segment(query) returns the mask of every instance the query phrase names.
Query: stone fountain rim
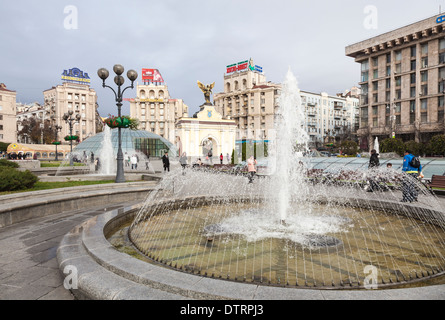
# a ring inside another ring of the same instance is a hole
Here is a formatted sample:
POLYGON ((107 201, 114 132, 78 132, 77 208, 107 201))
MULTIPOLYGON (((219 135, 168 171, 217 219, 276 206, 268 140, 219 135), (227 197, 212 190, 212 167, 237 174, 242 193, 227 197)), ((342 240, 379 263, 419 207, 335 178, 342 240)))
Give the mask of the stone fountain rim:
POLYGON ((359 290, 347 287, 342 288, 336 287, 331 290, 316 288, 288 288, 276 286, 265 286, 252 283, 245 283, 230 281, 224 281, 173 270, 161 266, 148 263, 118 251, 105 237, 106 232, 132 220, 142 204, 138 206, 119 210, 111 211, 90 219, 72 229, 62 240, 57 252, 59 267, 62 273, 67 266, 76 266, 78 273, 78 288, 71 290, 76 297, 91 299, 204 299, 212 300, 227 299, 249 299, 253 300, 292 299, 370 299, 444 299, 445 285, 436 285, 413 288, 405 288, 370 290, 359 290))

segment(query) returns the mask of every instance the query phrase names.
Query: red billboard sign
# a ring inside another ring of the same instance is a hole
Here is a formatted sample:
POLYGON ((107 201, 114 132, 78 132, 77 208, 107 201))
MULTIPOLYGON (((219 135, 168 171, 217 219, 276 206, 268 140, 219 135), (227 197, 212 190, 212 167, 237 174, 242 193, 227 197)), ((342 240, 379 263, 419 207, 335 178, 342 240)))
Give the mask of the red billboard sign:
POLYGON ((158 69, 147 69, 143 68, 142 71, 142 81, 145 82, 154 82, 163 83, 164 81, 158 69))

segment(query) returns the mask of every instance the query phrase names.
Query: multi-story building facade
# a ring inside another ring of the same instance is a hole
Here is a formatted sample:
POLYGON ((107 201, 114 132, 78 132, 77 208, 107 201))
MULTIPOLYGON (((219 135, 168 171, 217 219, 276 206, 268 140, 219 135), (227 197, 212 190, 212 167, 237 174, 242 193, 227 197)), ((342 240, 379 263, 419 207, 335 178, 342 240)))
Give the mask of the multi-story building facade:
MULTIPOLYGON (((265 75, 260 71, 247 68, 242 70, 229 73, 224 75, 224 92, 214 94, 214 101, 215 106, 225 119, 235 119, 237 128, 236 140, 267 140, 270 135, 270 130, 274 130, 274 119, 278 106, 278 100, 281 90, 281 84, 268 82, 265 75)), ((357 97, 349 95, 331 96, 326 93, 318 94, 300 90, 302 105, 305 110, 305 126, 310 138, 311 146, 318 146, 326 141, 326 137, 334 137, 348 130, 353 130, 359 101, 357 97)))
POLYGON ((176 134, 175 133, 175 124, 178 119, 182 117, 188 117, 188 107, 182 99, 172 99, 170 96, 167 85, 156 83, 136 85, 136 98, 132 99, 128 99, 130 102, 130 117, 139 119, 139 129, 152 132, 168 140, 173 143, 175 143, 176 134))
POLYGON ((4 83, 0 83, 0 141, 5 142, 9 142, 11 143, 16 142, 17 129, 16 128, 16 91, 9 90, 4 83))
POLYGON ((73 124, 73 135, 79 136, 79 140, 82 141, 91 136, 96 135, 97 103, 97 95, 94 89, 90 88, 89 83, 85 80, 89 80, 88 76, 80 71, 81 75, 77 72, 78 68, 74 68, 69 71, 75 70, 74 75, 69 76, 63 76, 62 79, 67 81, 48 90, 43 91, 44 99, 44 109, 50 113, 44 116, 48 115, 52 125, 57 125, 62 127, 59 140, 63 141, 62 137, 70 134, 69 129, 69 125, 62 118, 66 112, 73 111, 75 116, 78 112, 81 116, 80 121, 73 124))
POLYGON ((305 112, 305 127, 310 139, 310 146, 319 147, 328 142, 333 142, 337 138, 343 135, 351 135, 354 131, 356 118, 359 102, 358 98, 348 95, 343 96, 341 95, 331 96, 324 92, 319 94, 304 91, 300 91, 301 102, 305 112))
POLYGON ((269 136, 269 130, 273 128, 274 116, 277 106, 277 99, 281 85, 272 83, 266 81, 266 77, 262 72, 255 69, 246 68, 239 71, 224 74, 224 92, 214 94, 214 104, 217 111, 222 114, 223 118, 230 119, 234 119, 237 127, 236 140, 250 139, 259 140, 267 140, 269 136))
POLYGON ((46 108, 38 103, 39 102, 35 102, 31 104, 16 103, 16 107, 17 113, 16 112, 17 134, 17 143, 31 143, 30 137, 25 134, 21 134, 20 131, 24 128, 23 123, 27 120, 29 120, 33 118, 43 124, 45 122, 51 123, 51 112, 50 108, 46 108))
POLYGON ((444 133, 445 127, 444 121, 445 65, 445 16, 439 15, 400 28, 351 45, 346 48, 346 55, 355 59, 361 66, 361 77, 359 83, 362 90, 360 105, 360 128, 358 133, 362 140, 361 147, 369 147, 377 136, 380 140, 394 135, 406 141, 413 140, 420 142, 426 142, 434 135, 444 133))

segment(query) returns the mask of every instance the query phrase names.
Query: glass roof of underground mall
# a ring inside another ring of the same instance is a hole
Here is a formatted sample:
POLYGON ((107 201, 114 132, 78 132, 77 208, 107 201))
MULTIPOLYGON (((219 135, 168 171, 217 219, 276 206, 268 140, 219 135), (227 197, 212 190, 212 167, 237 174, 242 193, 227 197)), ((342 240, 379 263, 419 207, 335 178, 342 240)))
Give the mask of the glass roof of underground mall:
MULTIPOLYGON (((313 157, 305 159, 306 165, 312 169, 321 169, 327 172, 337 172, 340 170, 367 170, 369 163, 369 158, 362 158, 358 157, 354 158, 324 157, 313 157)), ((422 172, 426 179, 430 179, 433 175, 441 175, 445 174, 445 158, 421 158, 422 172)), ((379 159, 380 167, 386 167, 386 163, 392 163, 392 167, 394 170, 401 171, 403 163, 403 157, 399 159, 379 159)))
MULTIPOLYGON (((175 156, 177 151, 175 146, 166 139, 156 134, 143 130, 132 130, 128 128, 121 128, 122 148, 122 153, 126 152, 131 155, 136 151, 142 152, 154 157, 161 157, 164 153, 165 149, 169 151, 169 155, 175 156)), ((73 153, 82 155, 85 150, 87 156, 92 152, 97 155, 103 144, 105 136, 105 130, 85 140, 73 148, 73 153)), ((117 155, 118 145, 118 129, 111 129, 111 141, 113 148, 114 154, 117 155)))

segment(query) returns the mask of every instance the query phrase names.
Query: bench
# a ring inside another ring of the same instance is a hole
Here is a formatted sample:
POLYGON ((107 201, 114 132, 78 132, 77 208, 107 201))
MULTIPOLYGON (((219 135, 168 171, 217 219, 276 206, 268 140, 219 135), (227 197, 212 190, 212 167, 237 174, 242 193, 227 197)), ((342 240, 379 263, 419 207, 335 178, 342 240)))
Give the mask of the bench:
POLYGON ((430 184, 429 182, 429 187, 434 188, 432 187, 441 188, 445 188, 445 176, 443 175, 433 175, 430 184))

